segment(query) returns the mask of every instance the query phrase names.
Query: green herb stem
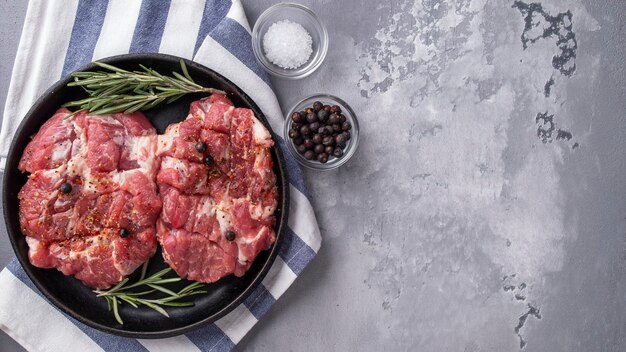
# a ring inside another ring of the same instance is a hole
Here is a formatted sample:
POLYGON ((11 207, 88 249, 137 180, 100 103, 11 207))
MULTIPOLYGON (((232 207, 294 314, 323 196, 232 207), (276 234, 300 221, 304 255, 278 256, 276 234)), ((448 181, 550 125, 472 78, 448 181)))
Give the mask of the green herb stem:
POLYGON ((79 108, 71 115, 88 110, 90 114, 97 115, 116 113, 130 113, 147 110, 163 102, 167 104, 174 102, 186 94, 193 93, 225 94, 225 92, 212 88, 207 88, 195 83, 191 77, 182 58, 180 62, 182 74, 173 71, 171 76, 165 76, 154 70, 140 64, 141 71, 129 71, 107 64, 99 62, 94 62, 95 65, 108 71, 86 71, 76 72, 71 75, 75 80, 67 85, 83 88, 88 94, 89 98, 68 102, 62 106, 66 107, 79 108))
POLYGON ((199 294, 206 293, 206 291, 200 289, 204 284, 195 281, 176 292, 161 285, 176 282, 183 280, 179 277, 165 278, 163 277, 173 269, 167 268, 162 270, 150 276, 146 277, 147 267, 147 261, 142 268, 140 279, 134 283, 128 284, 129 279, 125 279, 115 286, 107 290, 94 290, 93 292, 99 297, 104 297, 107 301, 108 309, 112 311, 117 322, 123 325, 123 321, 119 311, 119 306, 123 301, 136 309, 143 305, 155 310, 164 316, 169 317, 168 313, 164 310, 162 306, 175 307, 185 307, 195 305, 191 302, 176 302, 177 300, 194 295, 199 294), (159 298, 144 298, 142 297, 157 292, 164 293, 164 296, 159 298), (142 286, 147 286, 148 290, 138 291, 132 290, 142 286))

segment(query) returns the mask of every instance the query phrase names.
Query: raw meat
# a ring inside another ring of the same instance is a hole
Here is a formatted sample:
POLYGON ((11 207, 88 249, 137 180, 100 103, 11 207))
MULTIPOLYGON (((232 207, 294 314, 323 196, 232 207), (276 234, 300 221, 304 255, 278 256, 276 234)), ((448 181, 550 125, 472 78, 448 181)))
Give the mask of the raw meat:
POLYGON ((251 109, 235 108, 230 100, 223 95, 215 94, 192 103, 186 120, 168 127, 164 135, 159 136, 158 153, 161 158, 161 166, 157 176, 157 182, 163 205, 163 210, 157 222, 157 236, 163 250, 164 259, 180 276, 188 279, 210 283, 230 274, 242 277, 258 254, 272 245, 276 237, 274 229, 277 198, 276 177, 272 170, 272 159, 269 151, 273 144, 270 133, 255 117, 251 109), (196 148, 199 142, 204 143, 206 148, 196 148), (212 159, 205 162, 207 155, 212 159), (227 239, 234 234, 234 239, 227 239))
POLYGON ((83 112, 67 119, 70 110, 62 108, 57 111, 40 129, 27 146, 20 161, 19 170, 32 173, 19 193, 21 227, 29 246, 29 259, 33 265, 43 268, 56 268, 67 275, 73 275, 90 287, 101 289, 107 288, 119 282, 154 254, 157 242, 155 225, 162 206, 154 180, 160 163, 156 155, 157 136, 155 130, 142 113, 90 116, 83 112), (71 184, 71 191, 65 194, 59 190, 64 183, 71 184), (120 237, 121 229, 128 230, 128 237, 120 237))

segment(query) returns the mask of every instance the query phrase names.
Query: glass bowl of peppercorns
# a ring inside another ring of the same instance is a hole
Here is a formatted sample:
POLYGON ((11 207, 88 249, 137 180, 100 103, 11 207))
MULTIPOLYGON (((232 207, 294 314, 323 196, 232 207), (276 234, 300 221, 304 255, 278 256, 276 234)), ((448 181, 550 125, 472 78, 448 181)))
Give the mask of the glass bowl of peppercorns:
POLYGON ((355 113, 346 102, 334 96, 326 94, 316 94, 297 103, 287 114, 284 125, 284 135, 287 148, 300 164, 306 167, 317 170, 329 170, 334 169, 346 163, 354 154, 357 148, 359 139, 359 126, 355 113))

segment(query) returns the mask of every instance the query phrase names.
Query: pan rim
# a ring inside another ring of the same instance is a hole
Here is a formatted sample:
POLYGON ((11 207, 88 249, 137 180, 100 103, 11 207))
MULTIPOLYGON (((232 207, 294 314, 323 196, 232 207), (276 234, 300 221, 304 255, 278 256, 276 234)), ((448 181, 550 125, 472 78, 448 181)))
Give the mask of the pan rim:
MULTIPOLYGON (((269 255, 262 267, 250 283, 236 298, 216 312, 198 321, 175 328, 151 331, 133 331, 112 326, 105 325, 83 316, 61 302, 48 289, 44 284, 37 279, 32 265, 26 256, 21 255, 18 245, 19 240, 25 241, 25 236, 20 232, 15 234, 9 224, 19 220, 17 214, 10 214, 7 207, 3 206, 3 213, 8 235, 13 249, 18 260, 29 278, 46 299, 63 312, 84 324, 104 332, 126 337, 155 339, 176 336, 193 330, 222 318, 241 304, 263 280, 274 263, 280 249, 288 222, 289 208, 289 183, 288 172, 277 134, 272 129, 264 114, 255 102, 244 91, 231 81, 219 73, 196 62, 171 55, 157 53, 127 54, 113 56, 101 59, 97 61, 114 65, 124 61, 156 60, 168 63, 177 63, 182 59, 188 67, 192 67, 210 76, 215 79, 233 87, 236 93, 243 100, 270 132, 275 143, 271 150, 275 153, 274 161, 280 173, 277 177, 277 185, 282 191, 278 206, 280 214, 276 227, 276 241, 269 250, 269 255)), ((20 123, 13 137, 6 160, 6 165, 10 165, 12 160, 21 158, 22 150, 17 150, 16 142, 19 137, 26 138, 31 136, 21 136, 28 122, 32 117, 38 106, 44 103, 49 97, 65 87, 71 80, 71 73, 56 82, 41 95, 32 105, 20 123)), ((6 167, 3 181, 2 200, 5 205, 11 200, 7 191, 10 182, 13 178, 7 175, 6 167)), ((75 71, 93 70, 97 67, 92 62, 75 71)))

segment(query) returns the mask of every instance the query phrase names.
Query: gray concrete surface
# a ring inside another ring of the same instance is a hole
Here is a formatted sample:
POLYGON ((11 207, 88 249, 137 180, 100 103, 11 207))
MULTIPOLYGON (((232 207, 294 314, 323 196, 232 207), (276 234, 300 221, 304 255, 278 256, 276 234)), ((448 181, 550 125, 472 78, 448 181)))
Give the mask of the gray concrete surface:
MULTIPOLYGON (((338 170, 324 173, 307 171, 307 179, 325 243, 315 261, 238 346, 237 351, 626 351, 626 123, 625 2, 610 0, 556 0, 531 6, 524 2, 489 0, 370 1, 302 1, 323 17, 330 34, 330 48, 326 63, 310 77, 297 81, 273 80, 284 111, 303 96, 324 91, 347 99, 360 118, 363 140, 355 158, 338 170)), ((4 99, 10 71, 24 6, 2 1, 0 31, 2 35, 0 97, 4 99)), ((251 24, 273 1, 243 1, 251 24)), ((9 261, 6 238, 0 235, 0 264, 9 261)), ((0 337, 0 351, 18 349, 7 337, 0 337)))

